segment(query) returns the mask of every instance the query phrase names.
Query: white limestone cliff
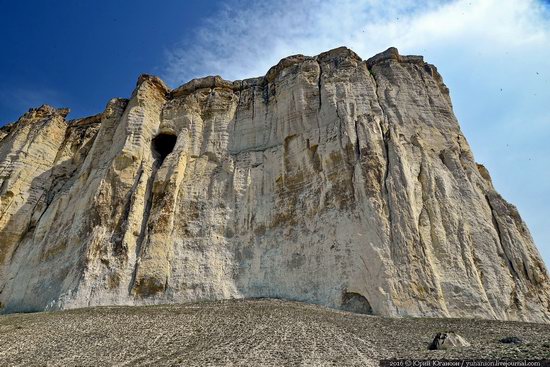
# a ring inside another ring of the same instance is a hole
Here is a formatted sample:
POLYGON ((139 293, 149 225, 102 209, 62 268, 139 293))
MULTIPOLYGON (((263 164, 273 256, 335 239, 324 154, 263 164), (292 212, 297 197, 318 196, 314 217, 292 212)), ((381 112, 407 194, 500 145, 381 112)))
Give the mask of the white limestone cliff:
POLYGON ((418 56, 400 56, 394 47, 364 62, 348 48, 338 48, 314 57, 290 56, 268 71, 265 77, 232 82, 216 77, 199 78, 171 91, 156 77, 142 75, 130 100, 112 99, 102 115, 66 122, 67 110, 44 106, 30 111, 17 122, 0 129, 0 307, 6 312, 82 307, 95 305, 168 303, 207 299, 270 297, 299 300, 357 312, 390 315, 490 318, 550 322, 550 287, 547 271, 527 229, 516 209, 495 191, 486 168, 476 163, 454 115, 448 91, 436 69, 418 56))

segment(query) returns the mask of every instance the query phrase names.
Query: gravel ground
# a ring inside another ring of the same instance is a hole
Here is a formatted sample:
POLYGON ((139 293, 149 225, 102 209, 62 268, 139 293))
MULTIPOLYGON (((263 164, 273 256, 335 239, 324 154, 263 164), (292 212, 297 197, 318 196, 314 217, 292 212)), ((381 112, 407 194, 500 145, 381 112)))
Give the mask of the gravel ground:
POLYGON ((44 313, 0 315, 0 366, 351 366, 378 365, 378 359, 397 358, 455 359, 459 358, 550 359, 550 325, 540 324, 463 319, 387 318, 337 311, 318 306, 278 300, 261 299, 257 300, 239 300, 142 307, 104 307, 44 313), (428 347, 436 332, 454 331, 473 344, 469 347, 445 351, 428 351, 428 347), (499 342, 502 337, 519 337, 524 344, 506 344, 499 342))

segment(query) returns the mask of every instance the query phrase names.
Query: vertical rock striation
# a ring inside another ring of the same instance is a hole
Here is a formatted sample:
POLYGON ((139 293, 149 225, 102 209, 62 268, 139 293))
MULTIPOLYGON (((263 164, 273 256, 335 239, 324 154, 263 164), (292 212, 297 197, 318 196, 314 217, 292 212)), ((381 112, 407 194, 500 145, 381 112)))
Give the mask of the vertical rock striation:
POLYGON ((143 304, 210 299, 272 297, 306 301, 357 312, 391 315, 468 317, 549 322, 550 318, 550 288, 547 271, 517 210, 495 191, 486 168, 477 164, 454 116, 448 91, 435 67, 418 56, 400 56, 394 47, 364 62, 350 49, 340 48, 312 57, 290 56, 269 70, 265 77, 232 82, 216 77, 199 78, 171 91, 156 77, 142 75, 130 100, 113 99, 102 114, 66 123, 67 110, 45 106, 29 111, 14 124, 0 128, 0 302, 4 312, 25 311, 116 304, 143 304))

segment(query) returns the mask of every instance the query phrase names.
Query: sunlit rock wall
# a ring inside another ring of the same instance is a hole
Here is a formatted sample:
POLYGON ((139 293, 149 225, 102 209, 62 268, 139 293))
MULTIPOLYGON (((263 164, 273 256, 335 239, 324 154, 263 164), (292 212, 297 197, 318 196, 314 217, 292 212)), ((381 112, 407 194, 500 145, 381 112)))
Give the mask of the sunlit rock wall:
POLYGON ((314 57, 294 56, 284 59, 261 78, 230 82, 214 76, 192 81, 171 91, 157 77, 141 76, 130 100, 112 99, 103 114, 66 123, 67 110, 44 106, 26 113, 19 121, 0 129, 0 307, 7 312, 119 304, 147 304, 212 299, 271 297, 305 301, 357 312, 391 315, 494 318, 505 320, 550 321, 550 289, 547 271, 517 210, 496 193, 487 170, 476 163, 452 111, 449 93, 435 67, 416 56, 400 56, 394 48, 365 61, 344 47, 314 57))

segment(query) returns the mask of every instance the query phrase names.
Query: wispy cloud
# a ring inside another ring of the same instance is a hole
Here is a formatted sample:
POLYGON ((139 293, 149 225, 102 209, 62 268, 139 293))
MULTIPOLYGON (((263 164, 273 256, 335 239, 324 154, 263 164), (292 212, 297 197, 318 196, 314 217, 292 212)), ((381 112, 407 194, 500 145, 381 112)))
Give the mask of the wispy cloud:
POLYGON ((500 46, 539 45, 548 39, 548 33, 541 24, 550 24, 544 17, 544 5, 533 0, 486 0, 440 1, 420 0, 407 2, 392 0, 282 0, 275 2, 261 1, 253 2, 235 0, 227 2, 220 12, 205 20, 193 37, 168 52, 168 65, 165 75, 171 83, 178 84, 205 74, 219 74, 229 79, 235 79, 262 75, 278 60, 291 54, 300 53, 312 55, 345 44, 366 58, 392 45, 411 52, 435 48, 458 42, 470 51, 484 51, 500 46))
POLYGON ((238 79, 262 75, 281 58, 298 53, 312 55, 346 44, 365 59, 393 45, 405 54, 422 54, 430 62, 438 66, 451 90, 456 112, 478 160, 486 164, 491 171, 497 188, 509 199, 517 205, 530 226, 537 243, 550 265, 550 222, 545 214, 550 206, 550 174, 546 160, 550 155, 550 114, 547 106, 550 99, 550 14, 548 1, 528 0, 466 0, 440 1, 420 0, 407 2, 394 0, 288 0, 251 2, 235 0, 230 2, 220 11, 205 21, 192 37, 169 52, 164 76, 174 87, 194 77, 217 74, 227 79, 238 79))
POLYGON ((372 38, 367 33, 367 28, 374 24, 373 20, 387 24, 405 14, 411 16, 417 12, 436 8, 433 1, 424 1, 412 2, 407 6, 403 6, 401 1, 380 1, 366 0, 360 1, 282 0, 274 2, 266 1, 251 2, 234 0, 227 3, 219 13, 204 21, 203 26, 196 31, 195 37, 168 52, 168 67, 166 73, 167 78, 171 83, 178 84, 194 77, 210 74, 219 74, 228 79, 235 79, 262 75, 278 60, 291 54, 315 54, 344 44, 354 48, 359 52, 375 50, 377 46, 371 41, 378 39, 380 44, 384 44, 379 36, 372 38))

